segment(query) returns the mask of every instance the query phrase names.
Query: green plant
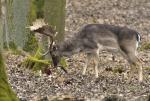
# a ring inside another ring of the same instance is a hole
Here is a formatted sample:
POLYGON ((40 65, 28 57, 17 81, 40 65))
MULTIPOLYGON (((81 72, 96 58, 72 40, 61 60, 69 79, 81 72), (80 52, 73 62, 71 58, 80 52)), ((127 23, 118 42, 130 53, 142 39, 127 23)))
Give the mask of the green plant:
POLYGON ((141 51, 145 50, 149 50, 150 48, 150 43, 143 43, 140 48, 141 51))

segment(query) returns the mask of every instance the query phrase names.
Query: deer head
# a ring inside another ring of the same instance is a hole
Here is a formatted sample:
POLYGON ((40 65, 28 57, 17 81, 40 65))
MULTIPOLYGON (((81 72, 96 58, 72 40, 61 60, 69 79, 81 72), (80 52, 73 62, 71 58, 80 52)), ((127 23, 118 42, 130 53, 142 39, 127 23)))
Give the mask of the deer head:
POLYGON ((57 34, 56 30, 51 27, 53 26, 49 26, 49 25, 45 23, 43 19, 37 19, 34 23, 33 21, 33 25, 28 27, 26 27, 30 29, 30 31, 40 33, 40 34, 48 36, 50 40, 49 45, 48 51, 44 54, 50 53, 54 67, 57 67, 60 61, 60 56, 57 51, 58 47, 58 46, 54 44, 54 38, 57 34))

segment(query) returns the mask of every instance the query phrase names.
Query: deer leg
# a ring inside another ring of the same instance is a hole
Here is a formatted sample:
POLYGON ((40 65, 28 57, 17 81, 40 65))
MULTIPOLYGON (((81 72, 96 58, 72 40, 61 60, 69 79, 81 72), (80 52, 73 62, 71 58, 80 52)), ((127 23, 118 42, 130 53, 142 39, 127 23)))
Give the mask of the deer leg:
POLYGON ((143 73, 142 66, 140 66, 139 69, 139 82, 142 82, 143 80, 143 73))
MULTIPOLYGON (((129 55, 130 60, 128 61, 133 62, 131 63, 135 66, 133 67, 135 72, 135 68, 139 69, 138 70, 138 78, 139 82, 142 82, 143 80, 143 76, 142 63, 140 60, 139 58, 138 60, 138 57, 136 55, 130 54, 129 55)), ((131 66, 131 68, 132 68, 132 67, 131 66)))
POLYGON ((98 78, 98 67, 99 61, 98 63, 98 58, 94 58, 94 62, 95 72, 95 77, 98 78))
POLYGON ((132 54, 128 54, 128 61, 130 64, 131 69, 130 73, 131 71, 130 77, 133 76, 133 72, 134 74, 136 67, 138 70, 138 78, 139 82, 142 82, 143 80, 143 75, 142 64, 140 60, 139 61, 138 57, 132 54))
POLYGON ((128 81, 132 81, 131 80, 134 76, 135 71, 136 67, 135 65, 131 64, 130 65, 130 71, 128 77, 128 81))
POLYGON ((84 65, 82 75, 85 75, 87 68, 87 67, 89 63, 89 59, 90 59, 88 55, 87 54, 86 62, 85 63, 85 67, 84 65))
POLYGON ((87 53, 87 56, 85 62, 85 67, 84 65, 82 75, 85 75, 86 71, 91 59, 92 58, 90 53, 87 53))
POLYGON ((95 73, 95 77, 98 78, 98 71, 99 59, 99 53, 100 49, 99 47, 96 51, 96 54, 94 54, 94 61, 95 73))
POLYGON ((130 81, 133 76, 136 68, 137 66, 138 70, 138 75, 139 77, 138 78, 139 82, 142 82, 143 78, 143 72, 141 62, 140 58, 139 60, 135 53, 137 52, 130 52, 126 53, 122 51, 121 50, 121 54, 125 57, 123 58, 127 58, 125 59, 129 62, 131 70, 129 74, 129 79, 130 81))
POLYGON ((141 60, 137 58, 138 60, 138 64, 137 62, 138 68, 139 80, 139 82, 142 82, 143 80, 143 73, 142 64, 141 60))
POLYGON ((143 80, 143 72, 141 63, 138 62, 138 61, 133 65, 131 65, 131 67, 130 78, 133 77, 133 73, 134 73, 136 67, 138 70, 138 78, 139 82, 142 82, 143 80))

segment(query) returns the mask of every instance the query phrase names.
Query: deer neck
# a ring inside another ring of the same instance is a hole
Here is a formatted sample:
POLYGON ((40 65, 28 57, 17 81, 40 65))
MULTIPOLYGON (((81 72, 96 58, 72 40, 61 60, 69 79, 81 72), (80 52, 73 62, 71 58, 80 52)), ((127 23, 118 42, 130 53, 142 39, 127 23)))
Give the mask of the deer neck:
POLYGON ((81 46, 79 42, 79 39, 74 38, 70 38, 72 39, 69 39, 65 41, 64 41, 61 43, 60 43, 58 47, 59 47, 58 50, 62 57, 63 56, 67 56, 67 57, 77 53, 80 52, 81 48, 81 46))

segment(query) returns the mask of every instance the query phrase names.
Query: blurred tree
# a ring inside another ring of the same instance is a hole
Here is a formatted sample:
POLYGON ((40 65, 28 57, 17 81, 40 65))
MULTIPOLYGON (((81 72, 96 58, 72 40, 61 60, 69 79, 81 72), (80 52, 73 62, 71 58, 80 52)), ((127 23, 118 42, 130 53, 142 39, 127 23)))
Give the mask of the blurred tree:
POLYGON ((2 22, 2 18, 1 5, 1 1, 0 4, 0 48, 4 47, 3 46, 3 35, 2 22))
POLYGON ((19 100, 16 95, 13 91, 12 88, 11 88, 9 83, 8 82, 7 73, 6 75, 6 70, 4 62, 2 55, 2 52, 0 48, 0 101, 19 101, 19 100))
POLYGON ((0 20, 1 26, 0 24, 0 29, 3 29, 1 30, 0 31, 0 40, 3 40, 3 44, 2 42, 0 45, 2 48, 4 43, 4 48, 9 49, 17 50, 18 48, 21 49, 32 50, 32 51, 37 48, 34 47, 37 47, 35 37, 34 39, 34 35, 31 35, 30 32, 26 27, 30 25, 30 18, 32 15, 30 13, 30 7, 31 1, 29 0, 1 0, 1 19, 3 20, 0 20))
POLYGON ((33 21, 33 19, 36 19, 36 15, 35 14, 35 18, 33 14, 31 14, 34 9, 30 9, 33 3, 29 0, 1 0, 1 19, 3 20, 0 20, 0 41, 4 40, 3 41, 3 44, 1 41, 0 46, 3 47, 4 45, 4 48, 14 50, 16 51, 19 47, 19 49, 24 49, 26 51, 31 51, 36 50, 37 44, 37 42, 33 34, 29 33, 31 32, 25 28, 31 24, 29 23, 33 21))
MULTIPOLYGON (((26 28, 27 25, 29 25, 28 18, 29 10, 29 6, 30 0, 13 0, 13 2, 7 2, 10 3, 12 6, 12 13, 14 13, 10 16, 9 15, 8 21, 10 17, 11 20, 11 16, 12 18, 13 34, 10 29, 9 31, 11 31, 11 32, 8 32, 12 35, 11 40, 11 41, 15 43, 16 46, 17 44, 17 47, 23 48, 28 38, 27 35, 28 37, 29 32, 26 28)), ((11 45, 11 44, 12 43, 8 44, 11 45)))
POLYGON ((1 36, 1 41, 3 37, 3 40, 6 40, 2 42, 5 42, 5 46, 8 48, 9 48, 9 44, 8 33, 9 35, 8 31, 7 18, 7 11, 6 7, 7 9, 6 4, 6 0, 1 0, 1 29, 2 27, 1 36), (5 34, 4 35, 4 33, 5 33, 5 34))

